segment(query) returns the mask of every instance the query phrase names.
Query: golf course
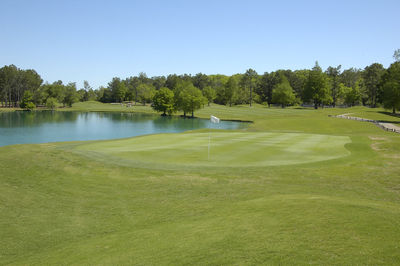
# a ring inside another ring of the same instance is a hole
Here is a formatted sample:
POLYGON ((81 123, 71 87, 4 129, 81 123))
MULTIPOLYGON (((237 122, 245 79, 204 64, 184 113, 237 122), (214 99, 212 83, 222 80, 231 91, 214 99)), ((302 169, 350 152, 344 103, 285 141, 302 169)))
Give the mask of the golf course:
MULTIPOLYGON (((280 108, 255 104, 251 107, 242 105, 230 107, 222 105, 212 104, 198 111, 195 116, 206 119, 213 115, 223 120, 250 121, 247 126, 236 130, 201 129, 175 133, 153 134, 113 140, 78 141, 0 146, 0 265, 131 265, 186 265, 190 264, 235 265, 281 264, 352 265, 400 265, 400 134, 385 131, 372 123, 337 118, 328 116, 344 114, 400 125, 400 117, 389 113, 383 109, 362 107, 313 109, 300 107, 280 108)), ((96 102, 82 102, 58 111, 156 113, 148 106, 127 107, 96 102)))

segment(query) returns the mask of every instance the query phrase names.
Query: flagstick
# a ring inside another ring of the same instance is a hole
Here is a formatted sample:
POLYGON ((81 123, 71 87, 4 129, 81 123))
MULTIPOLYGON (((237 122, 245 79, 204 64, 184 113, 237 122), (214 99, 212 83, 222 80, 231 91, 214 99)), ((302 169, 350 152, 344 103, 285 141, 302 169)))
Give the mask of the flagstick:
POLYGON ((210 158, 210 154, 211 138, 211 127, 212 123, 219 123, 220 121, 220 119, 212 115, 211 114, 209 125, 209 135, 208 150, 208 161, 210 158))
POLYGON ((210 148, 211 134, 211 122, 210 120, 209 129, 209 135, 208 150, 208 161, 210 157, 210 148))

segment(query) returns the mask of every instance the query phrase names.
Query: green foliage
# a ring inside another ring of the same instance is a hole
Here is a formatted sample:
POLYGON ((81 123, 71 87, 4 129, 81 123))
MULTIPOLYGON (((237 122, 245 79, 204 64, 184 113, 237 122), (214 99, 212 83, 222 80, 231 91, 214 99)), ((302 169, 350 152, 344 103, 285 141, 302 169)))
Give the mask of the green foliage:
MULTIPOLYGON (((383 102, 383 83, 382 76, 384 69, 382 65, 376 63, 366 67, 364 71, 353 68, 347 69, 341 72, 341 66, 328 68, 324 74, 318 64, 311 70, 279 70, 259 76, 255 70, 249 69, 244 73, 230 76, 222 75, 207 75, 199 73, 194 76, 186 74, 180 75, 172 74, 167 77, 159 76, 150 78, 143 72, 122 80, 116 77, 109 83, 107 88, 101 87, 95 90, 85 80, 83 88, 74 93, 60 81, 42 84, 42 78, 33 70, 22 70, 13 65, 0 67, 0 101, 3 106, 13 107, 21 103, 24 92, 29 89, 33 94, 33 102, 37 105, 45 105, 49 97, 55 98, 59 102, 69 105, 76 101, 89 101, 98 100, 104 103, 130 101, 140 102, 144 104, 152 102, 155 91, 165 86, 176 92, 181 83, 190 83, 201 90, 203 94, 207 99, 209 104, 213 102, 226 105, 237 105, 267 102, 269 104, 273 102, 273 92, 284 76, 292 88, 298 102, 300 98, 305 103, 313 103, 315 107, 331 104, 335 107, 336 103, 353 102, 347 89, 348 98, 341 96, 339 84, 343 83, 344 87, 353 88, 353 99, 358 98, 358 89, 360 90, 361 98, 363 105, 369 104, 375 106, 383 102)), ((174 93, 176 109, 183 105, 179 101, 179 93, 174 93)), ((396 50, 395 55, 400 54, 396 50)), ((356 105, 359 100, 355 100, 356 105)))
POLYGON ((56 98, 50 97, 46 100, 46 107, 52 110, 53 110, 57 107, 58 103, 56 98))
POLYGON ((209 77, 206 75, 201 73, 197 73, 192 79, 193 85, 203 91, 204 91, 205 88, 211 86, 211 82, 209 77))
POLYGON ((163 87, 156 91, 154 96, 153 97, 153 101, 152 108, 158 112, 163 112, 163 115, 169 114, 170 115, 175 111, 174 102, 174 92, 169 89, 165 87, 163 87))
POLYGON ((383 101, 384 107, 388 109, 392 109, 393 114, 394 113, 400 109, 400 62, 395 62, 388 68, 386 73, 384 74, 383 95, 383 101))
POLYGON ((78 100, 82 102, 86 101, 86 96, 85 98, 86 94, 86 91, 83 89, 81 89, 77 91, 78 100))
POLYGON ((328 86, 328 82, 326 74, 322 72, 322 70, 316 61, 315 67, 309 73, 309 75, 305 85, 304 95, 305 101, 312 101, 316 110, 321 105, 322 105, 331 103, 332 99, 329 92, 328 86))
POLYGON ((77 91, 78 95, 79 101, 83 102, 88 101, 93 101, 97 99, 97 97, 96 93, 93 89, 89 84, 89 82, 85 80, 84 83, 84 87, 81 89, 77 91))
POLYGON ((63 102, 63 101, 65 97, 66 90, 66 86, 61 83, 63 82, 59 81, 51 84, 46 83, 39 88, 34 95, 34 99, 37 104, 45 104, 48 98, 56 98, 58 102, 63 102))
POLYGON ((34 103, 33 102, 33 96, 32 92, 28 91, 25 91, 24 94, 23 98, 21 102, 20 107, 26 109, 31 110, 35 108, 36 107, 34 103))
POLYGON ((331 67, 330 65, 326 71, 327 76, 328 75, 329 80, 329 84, 331 92, 332 100, 333 107, 335 107, 337 102, 337 99, 339 94, 340 74, 341 70, 341 65, 340 65, 336 67, 331 67))
POLYGON ((21 104, 22 99, 24 95, 25 91, 30 91, 34 94, 42 82, 40 75, 34 70, 29 69, 25 70, 20 69, 13 65, 3 66, 5 67, 0 68, 0 101, 9 107, 15 107, 21 104))
POLYGON ((280 83, 280 78, 281 76, 277 73, 279 72, 272 72, 270 73, 266 72, 260 77, 260 81, 258 87, 257 86, 257 91, 260 96, 262 101, 268 103, 268 106, 269 105, 273 102, 272 97, 273 90, 276 85, 280 83))
POLYGON ((79 99, 76 89, 76 84, 74 83, 70 83, 64 87, 64 96, 62 100, 62 104, 63 102, 64 106, 68 106, 71 107, 73 103, 77 102, 79 99))
POLYGON ((158 90, 163 87, 165 87, 166 79, 164 76, 156 76, 151 78, 152 82, 152 86, 157 90, 158 90))
POLYGON ((256 88, 258 80, 258 75, 256 71, 250 68, 251 69, 246 70, 246 71, 242 76, 240 83, 241 87, 243 88, 245 92, 249 91, 249 95, 248 99, 250 106, 252 106, 253 98, 253 90, 256 88))
POLYGON ((354 106, 360 103, 361 98, 361 94, 360 87, 358 83, 353 87, 347 87, 343 83, 339 84, 339 92, 338 97, 339 95, 342 99, 343 97, 343 103, 347 105, 348 106, 354 106))
POLYGON ((216 97, 217 96, 216 91, 210 86, 208 86, 204 88, 202 92, 205 98, 206 97, 208 101, 208 107, 212 101, 213 103, 213 101, 216 97))
POLYGON ((224 104, 224 105, 228 103, 228 96, 229 92, 227 91, 226 90, 226 85, 228 81, 229 77, 228 77, 224 75, 209 75, 210 85, 216 91, 217 95, 215 102, 219 104, 224 104))
POLYGON ((286 77, 283 77, 281 83, 277 84, 274 89, 272 96, 272 101, 275 103, 280 104, 283 108, 288 105, 294 104, 296 102, 296 98, 292 88, 289 82, 286 77))
POLYGON ((218 86, 217 95, 217 97, 218 103, 231 106, 234 104, 238 94, 238 82, 236 77, 232 76, 226 82, 226 83, 221 86, 218 86))
POLYGON ((400 49, 398 49, 394 51, 393 57, 396 62, 400 62, 400 49))
POLYGON ((372 107, 376 107, 379 93, 381 78, 385 70, 382 64, 375 63, 368 66, 367 66, 362 74, 363 79, 363 83, 365 87, 369 102, 372 106, 372 107))
POLYGON ((175 97, 175 105, 177 110, 183 111, 185 117, 190 111, 192 117, 194 117, 194 111, 202 108, 205 103, 207 103, 207 99, 203 96, 201 91, 197 88, 189 81, 181 81, 178 82, 174 91, 175 97))
POLYGON ((27 110, 31 110, 30 111, 36 108, 36 105, 32 102, 28 102, 25 106, 24 108, 27 110))
POLYGON ((340 82, 344 84, 345 86, 349 87, 353 87, 362 77, 362 71, 359 69, 354 68, 350 68, 343 71, 340 76, 340 82))
POLYGON ((108 89, 112 92, 110 93, 111 99, 106 99, 108 100, 116 102, 120 102, 124 101, 125 98, 127 93, 127 88, 124 82, 122 82, 120 78, 113 78, 111 82, 108 85, 108 89))
POLYGON ((136 88, 137 92, 137 96, 138 96, 137 100, 141 102, 144 106, 146 102, 150 102, 154 96, 155 92, 156 92, 153 86, 149 84, 142 83, 136 88))

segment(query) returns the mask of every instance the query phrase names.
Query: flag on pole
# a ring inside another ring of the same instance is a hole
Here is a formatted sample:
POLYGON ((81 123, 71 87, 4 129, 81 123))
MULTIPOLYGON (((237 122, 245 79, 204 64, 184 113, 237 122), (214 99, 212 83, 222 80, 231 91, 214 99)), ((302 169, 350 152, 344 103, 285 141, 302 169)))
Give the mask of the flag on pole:
MULTIPOLYGON (((210 153, 211 137, 211 131, 209 131, 209 135, 208 150, 208 160, 210 160, 210 153)), ((210 121, 212 123, 219 123, 220 121, 220 119, 212 115, 211 114, 210 121)))
POLYGON ((212 115, 211 114, 211 118, 210 119, 212 123, 219 123, 220 121, 220 119, 212 115))

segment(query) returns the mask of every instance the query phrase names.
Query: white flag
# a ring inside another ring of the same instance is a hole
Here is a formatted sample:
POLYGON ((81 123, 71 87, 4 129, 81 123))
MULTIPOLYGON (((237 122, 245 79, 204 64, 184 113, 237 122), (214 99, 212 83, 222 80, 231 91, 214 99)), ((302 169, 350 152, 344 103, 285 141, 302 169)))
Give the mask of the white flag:
POLYGON ((220 121, 220 119, 212 115, 211 114, 211 118, 210 119, 212 123, 219 123, 220 121))

